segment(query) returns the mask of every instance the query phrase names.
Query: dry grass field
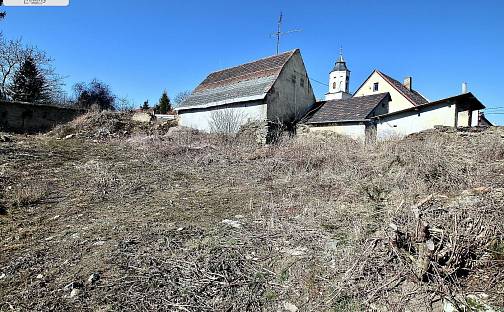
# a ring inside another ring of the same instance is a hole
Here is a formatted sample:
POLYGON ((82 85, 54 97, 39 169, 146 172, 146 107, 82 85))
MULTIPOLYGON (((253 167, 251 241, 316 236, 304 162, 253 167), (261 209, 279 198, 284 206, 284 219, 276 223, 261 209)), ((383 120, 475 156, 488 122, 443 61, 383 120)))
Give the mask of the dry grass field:
POLYGON ((116 115, 87 117, 43 135, 7 135, 0 144, 0 311, 147 311, 442 311, 443 305, 474 312, 504 306, 504 130, 496 127, 474 131, 436 130, 367 146, 339 136, 305 136, 283 139, 278 145, 258 146, 245 137, 226 138, 189 132, 142 128, 138 131, 116 115), (100 118, 99 126, 92 124, 93 118, 100 118))

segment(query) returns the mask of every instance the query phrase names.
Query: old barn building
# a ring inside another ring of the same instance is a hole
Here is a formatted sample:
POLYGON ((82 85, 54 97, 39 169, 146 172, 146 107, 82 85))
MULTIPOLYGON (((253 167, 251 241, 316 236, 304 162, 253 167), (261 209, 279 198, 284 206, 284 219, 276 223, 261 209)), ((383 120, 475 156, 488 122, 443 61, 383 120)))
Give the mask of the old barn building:
POLYGON ((234 133, 241 125, 251 122, 260 121, 271 124, 273 123, 290 124, 302 117, 315 102, 315 98, 299 49, 211 73, 207 77, 177 109, 181 125, 209 132, 227 130, 234 133), (223 123, 233 123, 227 125, 226 129, 221 129, 223 123))
POLYGON ((349 92, 349 82, 350 72, 341 54, 329 76, 329 91, 326 95, 326 100, 317 102, 312 110, 305 116, 304 121, 310 132, 325 131, 330 131, 349 136, 362 140, 371 140, 402 136, 439 126, 462 127, 477 126, 487 121, 479 112, 486 107, 477 98, 464 87, 461 94, 447 98, 431 102, 412 87, 412 77, 407 77, 402 83, 387 75, 377 70, 373 71, 352 96, 349 92))

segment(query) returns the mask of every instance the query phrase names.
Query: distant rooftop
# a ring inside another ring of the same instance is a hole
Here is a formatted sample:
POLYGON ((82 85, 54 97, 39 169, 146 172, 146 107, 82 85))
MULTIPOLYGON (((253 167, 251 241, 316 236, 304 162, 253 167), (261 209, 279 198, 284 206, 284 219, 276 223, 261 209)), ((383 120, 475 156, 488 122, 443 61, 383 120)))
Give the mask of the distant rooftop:
POLYGON ((307 124, 326 123, 348 121, 358 121, 367 119, 376 107, 385 100, 390 100, 390 93, 381 93, 366 96, 337 100, 332 100, 320 103, 320 108, 313 113, 307 120, 307 124))

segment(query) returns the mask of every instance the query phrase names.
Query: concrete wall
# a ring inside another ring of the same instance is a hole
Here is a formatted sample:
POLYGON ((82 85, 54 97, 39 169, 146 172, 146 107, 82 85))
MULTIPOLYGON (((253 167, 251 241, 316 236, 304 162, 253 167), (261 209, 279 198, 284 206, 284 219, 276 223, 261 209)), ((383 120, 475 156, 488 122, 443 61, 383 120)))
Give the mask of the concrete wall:
POLYGON ((470 126, 469 121, 470 121, 469 114, 472 112, 466 111, 461 111, 457 112, 457 127, 466 127, 470 126))
POLYGON ((392 99, 389 104, 389 112, 393 112, 402 110, 407 109, 413 107, 413 104, 408 100, 396 89, 391 85, 381 76, 375 71, 369 78, 356 92, 354 96, 362 96, 388 92, 390 93, 392 99), (373 91, 373 87, 374 83, 378 83, 379 85, 378 91, 373 91))
POLYGON ((478 126, 479 114, 479 110, 469 110, 465 109, 467 110, 461 110, 457 112, 457 127, 471 127, 478 126))
POLYGON ((316 126, 310 125, 309 128, 309 132, 312 133, 321 132, 325 131, 332 132, 348 136, 354 139, 363 141, 365 138, 365 128, 366 128, 364 124, 352 123, 347 123, 349 124, 339 125, 316 126))
POLYGON ((85 111, 76 109, 59 107, 47 105, 37 105, 28 103, 0 101, 0 128, 5 131, 26 132, 36 132, 48 130, 58 124, 68 122, 77 116, 83 113, 85 111))
POLYGON ((227 110, 232 112, 235 116, 239 116, 240 122, 240 126, 248 122, 266 120, 267 116, 267 106, 261 101, 250 101, 252 102, 247 102, 201 109, 197 109, 183 110, 179 111, 179 125, 196 129, 207 132, 211 131, 212 113, 221 110, 227 110))
POLYGON ((391 116, 383 117, 377 121, 377 139, 384 139, 394 137, 401 137, 413 133, 433 128, 438 125, 455 127, 456 106, 454 104, 450 105, 446 104, 441 104, 434 106, 425 108, 419 111, 408 111, 403 113, 399 113, 391 116))
POLYGON ((268 104, 267 113, 267 117, 269 121, 275 122, 279 120, 284 123, 289 123, 302 117, 306 113, 307 109, 315 103, 315 97, 301 56, 298 50, 285 65, 282 71, 267 97, 266 100, 268 104))
POLYGON ((472 117, 471 124, 470 126, 474 127, 478 126, 479 122, 479 110, 475 110, 473 111, 472 112, 472 117))

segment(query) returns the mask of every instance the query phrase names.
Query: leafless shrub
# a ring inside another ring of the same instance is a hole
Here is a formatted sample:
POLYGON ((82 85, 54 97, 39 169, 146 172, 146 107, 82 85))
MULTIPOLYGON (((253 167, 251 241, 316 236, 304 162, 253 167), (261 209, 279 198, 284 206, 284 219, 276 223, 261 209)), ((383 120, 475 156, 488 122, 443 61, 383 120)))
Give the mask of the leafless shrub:
POLYGON ((114 172, 110 169, 108 164, 96 160, 92 160, 77 166, 77 171, 85 175, 81 180, 85 182, 89 187, 89 194, 93 197, 104 199, 108 198, 112 194, 117 194, 120 190, 122 179, 114 172))
POLYGON ((246 118, 245 114, 236 109, 226 108, 212 111, 210 115, 209 125, 210 127, 210 132, 212 133, 228 135, 235 134, 239 131, 240 127, 244 122, 246 118))

